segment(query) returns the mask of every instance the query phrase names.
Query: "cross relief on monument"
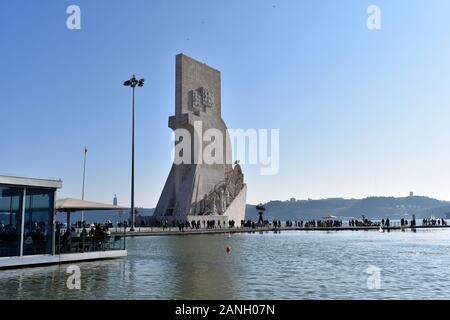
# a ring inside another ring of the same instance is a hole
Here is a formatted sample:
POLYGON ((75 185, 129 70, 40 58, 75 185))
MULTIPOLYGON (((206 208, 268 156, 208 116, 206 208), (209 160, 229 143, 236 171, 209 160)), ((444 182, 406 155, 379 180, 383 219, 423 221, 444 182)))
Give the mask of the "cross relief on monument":
POLYGON ((213 94, 209 89, 204 87, 200 87, 199 89, 193 90, 190 91, 191 97, 191 107, 194 111, 195 112, 206 111, 206 107, 213 107, 213 102, 214 98, 213 94))

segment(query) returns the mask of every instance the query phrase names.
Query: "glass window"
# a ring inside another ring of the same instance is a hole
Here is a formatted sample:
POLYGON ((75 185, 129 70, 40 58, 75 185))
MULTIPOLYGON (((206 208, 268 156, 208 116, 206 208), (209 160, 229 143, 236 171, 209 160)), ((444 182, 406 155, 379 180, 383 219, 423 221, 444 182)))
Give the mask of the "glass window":
POLYGON ((50 190, 33 188, 27 188, 26 191, 24 229, 23 254, 26 255, 52 254, 52 249, 53 224, 54 204, 54 191, 50 190))
POLYGON ((16 256, 20 255, 20 243, 21 225, 22 209, 21 205, 23 192, 24 191, 20 188, 0 186, 0 257, 12 256, 16 256))

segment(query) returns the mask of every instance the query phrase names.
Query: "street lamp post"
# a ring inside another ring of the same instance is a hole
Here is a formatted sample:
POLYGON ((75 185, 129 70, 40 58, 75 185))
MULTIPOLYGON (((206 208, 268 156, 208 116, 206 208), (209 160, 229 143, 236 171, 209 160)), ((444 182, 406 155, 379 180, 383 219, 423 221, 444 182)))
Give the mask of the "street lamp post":
POLYGON ((132 158, 131 181, 131 226, 130 231, 134 231, 135 222, 134 201, 134 139, 135 107, 135 102, 134 104, 135 96, 135 86, 142 87, 144 86, 144 79, 137 80, 134 74, 131 79, 128 80, 123 83, 124 86, 128 86, 132 88, 132 144, 132 158))
POLYGON ((258 211, 259 217, 258 224, 262 226, 263 224, 264 226, 263 213, 264 213, 266 209, 264 205, 260 203, 260 204, 256 206, 256 210, 258 211))

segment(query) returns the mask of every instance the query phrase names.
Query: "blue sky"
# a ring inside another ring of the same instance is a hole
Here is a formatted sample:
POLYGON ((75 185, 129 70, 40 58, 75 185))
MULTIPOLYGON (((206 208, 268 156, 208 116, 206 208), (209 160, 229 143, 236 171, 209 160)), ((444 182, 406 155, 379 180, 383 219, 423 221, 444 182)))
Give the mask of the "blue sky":
POLYGON ((223 117, 230 128, 280 128, 280 172, 273 176, 260 176, 258 166, 244 166, 250 203, 289 198, 360 197, 375 195, 403 196, 410 192, 450 200, 450 26, 448 1, 398 1, 364 0, 324 1, 201 0, 185 1, 113 0, 31 1, 0 1, 0 113, 1 117, 0 174, 40 177, 60 178, 65 182, 60 197, 81 195, 83 148, 88 147, 86 198, 110 203, 115 193, 123 205, 129 202, 131 92, 120 84, 133 73, 147 80, 146 87, 137 91, 136 130, 136 205, 150 207, 155 206, 171 166, 171 131, 167 126, 167 118, 174 113, 175 55, 182 52, 222 71, 222 103, 223 117), (372 3, 381 7, 382 30, 371 31, 366 28, 366 9, 372 3), (81 7, 82 30, 66 29, 66 9, 71 3, 81 7))

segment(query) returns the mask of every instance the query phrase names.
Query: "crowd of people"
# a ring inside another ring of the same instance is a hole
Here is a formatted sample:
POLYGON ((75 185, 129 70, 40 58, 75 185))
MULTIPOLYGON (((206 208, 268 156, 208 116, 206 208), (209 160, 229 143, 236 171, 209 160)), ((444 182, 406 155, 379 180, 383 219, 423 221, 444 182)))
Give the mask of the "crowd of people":
MULTIPOLYGON (((51 228, 47 222, 41 221, 25 221, 23 226, 24 228, 23 237, 24 251, 36 252, 36 254, 47 253, 49 248, 51 247, 51 243, 52 233, 51 228)), ((0 220, 0 256, 5 256, 16 255, 18 246, 20 243, 21 231, 21 227, 20 223, 12 224, 7 224, 0 220)))
POLYGON ((8 224, 4 224, 0 222, 0 240, 3 240, 16 239, 20 233, 20 226, 12 226, 8 224))
POLYGON ((156 221, 155 226, 163 229, 163 230, 170 228, 178 228, 179 232, 183 232, 186 230, 211 229, 234 228, 236 225, 234 219, 227 222, 219 220, 208 220, 186 221, 174 221, 170 223, 166 220, 156 221))
MULTIPOLYGON (((335 219, 299 220, 289 220, 282 222, 279 220, 275 220, 270 221, 266 220, 257 222, 250 220, 240 221, 240 225, 236 226, 235 221, 231 221, 227 223, 216 220, 189 221, 181 222, 177 221, 170 223, 166 221, 158 221, 156 226, 164 229, 172 227, 177 227, 180 231, 198 229, 217 229, 238 227, 255 229, 256 228, 274 228, 278 229, 283 228, 339 228, 348 226, 349 227, 391 227, 393 222, 388 218, 377 221, 373 221, 364 217, 361 219, 351 219, 345 222, 339 219, 335 219)), ((447 222, 443 219, 423 219, 422 225, 427 226, 446 226, 447 222)), ((409 226, 412 227, 416 226, 416 221, 413 219, 409 220, 402 218, 396 224, 398 227, 398 223, 403 227, 409 226)))
MULTIPOLYGON (((373 221, 364 217, 361 219, 351 219, 344 223, 341 219, 298 220, 288 220, 283 222, 275 219, 269 222, 268 220, 261 220, 257 222, 250 220, 241 220, 239 225, 234 221, 224 221, 219 219, 184 221, 178 221, 159 220, 155 221, 151 224, 145 223, 140 223, 139 227, 155 227, 164 229, 177 228, 181 233, 188 230, 211 229, 244 228, 249 228, 253 229, 260 228, 272 228, 279 229, 284 227, 287 228, 339 228, 347 226, 352 227, 391 227, 391 222, 389 218, 373 221)), ((100 237, 110 233, 108 229, 114 227, 110 220, 103 224, 96 223, 92 225, 79 221, 74 224, 74 227, 67 228, 62 237, 62 238, 67 239, 71 237, 100 237), (81 232, 76 231, 82 228, 81 232)), ((427 226, 446 226, 447 222, 443 218, 439 219, 432 218, 422 220, 422 225, 427 226)), ((417 224, 414 219, 408 220, 403 218, 395 224, 404 227, 413 227, 417 224)), ((130 222, 126 220, 115 225, 120 228, 131 226, 130 222)), ((0 230, 4 233, 10 233, 5 228, 0 225, 0 230)), ((60 222, 57 228, 61 227, 60 222)))
POLYGON ((59 222, 56 225, 55 235, 56 243, 61 253, 74 251, 81 252, 87 251, 91 248, 102 244, 111 236, 111 232, 109 230, 111 223, 107 222, 103 224, 97 223, 91 224, 82 224, 82 228, 76 228, 77 224, 63 229, 63 224, 59 222))
MULTIPOLYGON (((361 220, 353 219, 348 221, 349 227, 358 227, 373 226, 377 226, 384 225, 384 223, 382 222, 375 222, 365 218, 364 218, 361 220)), ((387 220, 389 224, 389 219, 387 219, 387 220)))
POLYGON ((314 220, 306 221, 304 224, 303 221, 300 221, 300 225, 297 227, 304 228, 302 227, 309 228, 313 227, 322 228, 328 228, 341 227, 342 225, 342 221, 340 220, 328 219, 330 220, 314 220))
POLYGON ((447 220, 446 222, 443 218, 439 219, 433 218, 429 218, 431 219, 423 219, 422 221, 422 225, 427 226, 437 226, 441 225, 443 226, 447 226, 447 220))

